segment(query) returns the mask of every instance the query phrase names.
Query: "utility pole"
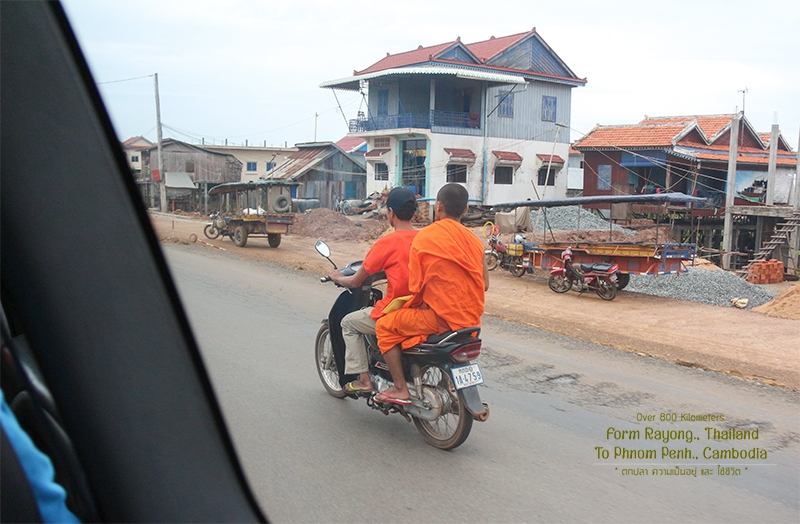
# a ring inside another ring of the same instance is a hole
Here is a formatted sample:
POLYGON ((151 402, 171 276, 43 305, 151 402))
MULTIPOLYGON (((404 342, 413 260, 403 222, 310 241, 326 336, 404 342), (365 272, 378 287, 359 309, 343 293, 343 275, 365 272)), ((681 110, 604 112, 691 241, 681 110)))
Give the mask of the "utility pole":
POLYGON ((317 140, 317 123, 319 114, 316 112, 315 113, 314 135, 314 142, 318 141, 317 140))
POLYGON ((730 130, 730 146, 727 175, 725 209, 722 253, 723 251, 722 260, 723 269, 729 270, 730 268, 733 233, 733 227, 732 208, 734 204, 734 200, 736 184, 736 166, 738 154, 738 142, 741 113, 737 113, 732 120, 730 130))
POLYGON ((160 212, 166 212, 167 210, 166 177, 166 173, 164 171, 164 166, 162 146, 162 128, 160 110, 160 104, 158 78, 158 74, 154 73, 154 80, 155 97, 156 113, 157 146, 158 156, 158 168, 160 180, 160 212))
POLYGON ((777 149, 779 133, 779 127, 777 123, 772 125, 771 131, 770 146, 768 165, 767 186, 766 191, 766 205, 774 205, 775 180, 776 176, 777 158, 777 149))

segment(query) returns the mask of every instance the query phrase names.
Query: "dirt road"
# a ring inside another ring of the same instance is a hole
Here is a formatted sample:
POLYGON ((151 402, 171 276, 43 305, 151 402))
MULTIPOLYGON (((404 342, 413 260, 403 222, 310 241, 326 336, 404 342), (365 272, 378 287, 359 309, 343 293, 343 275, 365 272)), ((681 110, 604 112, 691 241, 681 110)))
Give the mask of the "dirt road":
MULTIPOLYGON (((690 366, 717 371, 774 385, 800 389, 800 321, 768 317, 755 312, 623 292, 612 302, 604 302, 594 295, 570 293, 558 295, 550 291, 543 276, 524 276, 518 279, 505 272, 493 271, 486 301, 486 313, 498 317, 622 350, 690 366)), ((265 239, 251 238, 246 248, 237 248, 228 239, 207 240, 201 231, 206 221, 153 213, 152 220, 161 240, 187 242, 193 232, 198 238, 196 245, 201 248, 223 250, 236 256, 270 261, 295 270, 322 274, 330 271, 330 265, 313 251, 314 238, 286 235, 278 249, 267 248, 265 239)), ((330 241, 334 260, 344 262, 362 258, 370 244, 356 241, 330 241)))

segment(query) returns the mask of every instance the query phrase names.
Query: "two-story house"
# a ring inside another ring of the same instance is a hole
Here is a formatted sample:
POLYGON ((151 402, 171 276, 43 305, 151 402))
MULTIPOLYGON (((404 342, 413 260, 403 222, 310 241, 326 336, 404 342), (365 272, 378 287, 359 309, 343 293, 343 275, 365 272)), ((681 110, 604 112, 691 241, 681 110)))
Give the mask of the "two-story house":
POLYGON ((138 179, 143 171, 144 160, 143 157, 143 152, 151 148, 154 144, 142 136, 135 136, 129 138, 122 142, 122 146, 126 156, 126 158, 131 170, 138 179))
POLYGON ((424 197, 431 198, 447 182, 464 183, 473 201, 488 204, 527 198, 562 197, 566 195, 567 181, 565 162, 569 154, 571 89, 584 84, 534 29, 527 32, 466 44, 459 39, 388 56, 347 78, 325 82, 320 87, 368 92, 367 112, 350 121, 350 134, 367 140, 367 193, 399 185, 408 186, 424 197))

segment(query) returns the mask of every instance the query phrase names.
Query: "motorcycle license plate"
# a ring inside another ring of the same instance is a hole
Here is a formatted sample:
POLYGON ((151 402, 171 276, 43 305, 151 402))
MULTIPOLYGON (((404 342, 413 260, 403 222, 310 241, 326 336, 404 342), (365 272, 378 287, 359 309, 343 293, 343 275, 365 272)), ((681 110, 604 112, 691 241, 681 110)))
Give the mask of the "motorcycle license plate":
POLYGON ((456 389, 460 389, 481 384, 484 382, 481 371, 476 363, 468 365, 451 368, 453 378, 456 389))

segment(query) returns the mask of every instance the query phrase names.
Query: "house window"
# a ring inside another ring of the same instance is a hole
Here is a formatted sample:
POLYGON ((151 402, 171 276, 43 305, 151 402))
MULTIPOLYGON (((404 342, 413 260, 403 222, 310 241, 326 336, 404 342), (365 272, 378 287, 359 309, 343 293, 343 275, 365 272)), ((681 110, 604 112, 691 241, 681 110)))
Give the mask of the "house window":
POLYGON ((541 117, 542 121, 551 122, 556 122, 557 108, 557 98, 553 96, 542 96, 542 104, 541 117))
POLYGON ((249 172, 253 172, 257 171, 257 162, 247 162, 246 165, 246 170, 249 172))
POLYGON ((185 165, 185 172, 191 172, 191 173, 195 172, 195 164, 194 160, 186 160, 185 165))
POLYGON ((139 160, 139 156, 137 155, 132 155, 131 158, 131 162, 138 162, 139 160))
POLYGON ((579 168, 581 169, 584 169, 584 161, 582 160, 581 159, 580 164, 579 168))
POLYGON ((379 180, 388 181, 388 166, 384 163, 376 163, 374 168, 375 172, 375 180, 379 180))
POLYGON ((390 141, 389 137, 378 137, 374 139, 374 148, 389 148, 390 146, 390 141))
POLYGON ((275 162, 271 161, 267 161, 265 167, 266 167, 266 171, 270 171, 275 168, 275 162))
POLYGON ((612 176, 612 172, 611 165, 598 165, 597 176, 597 190, 607 190, 611 189, 612 176))
POLYGON ((494 184, 507 184, 509 185, 513 183, 513 168, 510 166, 496 166, 494 172, 494 184))
POLYGON ((447 164, 447 182, 460 183, 466 183, 467 166, 462 164, 447 164))
POLYGON ((378 91, 378 99, 377 116, 388 116, 388 110, 389 94, 388 89, 382 89, 378 91))
POLYGON ((498 110, 498 116, 500 117, 513 118, 514 114, 514 95, 511 91, 507 90, 501 90, 498 96, 499 103, 498 110))
POLYGON ((538 176, 537 185, 542 186, 555 186, 555 177, 557 169, 555 167, 551 166, 548 174, 548 166, 542 166, 538 172, 538 176))

